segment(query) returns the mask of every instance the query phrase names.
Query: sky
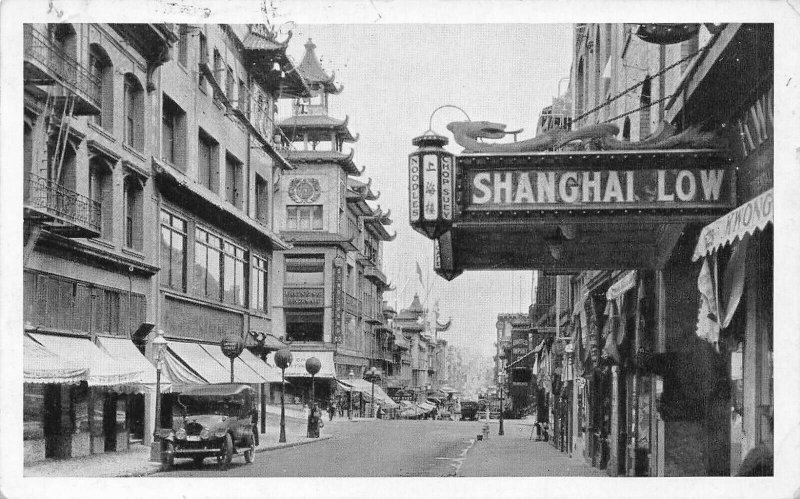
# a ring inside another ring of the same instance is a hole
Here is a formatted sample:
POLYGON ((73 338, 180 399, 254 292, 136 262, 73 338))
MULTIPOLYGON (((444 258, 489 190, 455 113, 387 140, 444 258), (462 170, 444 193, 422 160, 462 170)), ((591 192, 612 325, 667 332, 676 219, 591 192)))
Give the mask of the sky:
MULTIPOLYGON (((372 179, 372 189, 381 193, 378 203, 383 210, 391 209, 392 227, 398 234, 397 240, 384 244, 384 270, 396 289, 384 296, 397 311, 408 306, 416 292, 425 302, 426 286, 432 288, 426 304, 431 309, 438 300, 442 322, 452 317, 454 325, 442 336, 454 345, 493 355, 498 313, 525 312, 531 303, 532 271, 467 271, 449 283, 433 272, 433 243, 413 230, 408 223, 408 156, 415 148, 410 141, 427 130, 432 111, 447 103, 462 108, 472 120, 488 120, 507 124, 509 129, 525 128, 519 140, 533 137, 539 113, 558 94, 559 80, 570 75, 572 30, 569 24, 293 24, 280 27, 294 33, 287 52, 298 62, 303 59, 305 41, 311 38, 324 68, 335 75, 337 83, 344 86, 343 92, 330 98, 330 115, 341 119, 348 115, 350 131, 361 135, 355 145, 355 164, 367 168, 360 180, 372 179), (419 280, 416 270, 418 261, 424 278, 419 280)), ((462 149, 454 143, 445 124, 466 119, 459 110, 445 108, 433 115, 433 130, 450 138, 449 151, 458 154, 462 149)))

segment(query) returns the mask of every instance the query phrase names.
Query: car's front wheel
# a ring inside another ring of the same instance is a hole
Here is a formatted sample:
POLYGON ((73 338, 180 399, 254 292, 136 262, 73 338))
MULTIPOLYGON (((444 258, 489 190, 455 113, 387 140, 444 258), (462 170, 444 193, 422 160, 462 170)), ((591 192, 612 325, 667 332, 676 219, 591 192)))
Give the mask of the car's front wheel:
POLYGON ((220 450, 220 454, 218 458, 219 465, 221 470, 226 470, 228 466, 232 461, 233 447, 233 442, 230 434, 226 434, 222 442, 222 446, 220 450))
POLYGON ((256 432, 254 429, 252 438, 250 440, 250 445, 248 449, 244 453, 244 458, 246 463, 253 463, 255 458, 255 454, 256 440, 257 437, 256 432))
POLYGON ((174 460, 175 450, 173 442, 167 441, 164 445, 162 459, 162 466, 165 471, 169 471, 173 468, 174 464, 174 460))

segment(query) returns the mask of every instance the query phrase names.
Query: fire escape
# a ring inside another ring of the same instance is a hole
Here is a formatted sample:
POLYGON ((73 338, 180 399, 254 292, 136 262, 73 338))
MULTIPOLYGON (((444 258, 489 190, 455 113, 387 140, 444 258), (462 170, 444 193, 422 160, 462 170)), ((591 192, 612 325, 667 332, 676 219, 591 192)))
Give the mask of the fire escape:
POLYGON ((25 172, 24 203, 25 239, 24 260, 27 261, 42 230, 68 238, 91 238, 100 236, 101 214, 99 203, 66 187, 64 179, 65 159, 69 145, 72 123, 76 116, 100 114, 101 88, 100 78, 66 52, 51 34, 43 32, 31 25, 24 25, 24 82, 26 97, 30 97, 37 105, 39 113, 31 132, 30 168, 25 172))

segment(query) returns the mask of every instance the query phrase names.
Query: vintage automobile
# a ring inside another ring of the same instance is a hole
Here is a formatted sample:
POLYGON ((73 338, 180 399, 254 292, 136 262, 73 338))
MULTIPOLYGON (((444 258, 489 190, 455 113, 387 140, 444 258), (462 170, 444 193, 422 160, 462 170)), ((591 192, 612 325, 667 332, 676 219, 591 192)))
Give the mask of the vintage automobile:
POLYGON ((198 386, 184 389, 178 396, 173 406, 173 424, 171 429, 163 429, 161 433, 162 441, 162 464, 165 469, 169 469, 173 466, 175 458, 191 457, 197 466, 202 465, 203 460, 208 457, 215 457, 221 469, 226 469, 232 459, 233 454, 243 454, 246 463, 253 463, 258 439, 256 399, 254 391, 249 385, 237 383, 224 383, 198 386))
POLYGON ((470 400, 461 401, 461 421, 474 421, 478 419, 479 415, 479 406, 478 402, 470 400))

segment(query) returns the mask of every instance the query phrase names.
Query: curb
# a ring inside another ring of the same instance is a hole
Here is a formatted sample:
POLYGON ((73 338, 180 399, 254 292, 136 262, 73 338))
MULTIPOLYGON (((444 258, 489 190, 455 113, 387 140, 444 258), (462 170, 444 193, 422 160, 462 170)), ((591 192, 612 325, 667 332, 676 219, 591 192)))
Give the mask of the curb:
POLYGON ((279 443, 274 445, 266 446, 260 446, 256 448, 256 453, 258 453, 287 448, 303 445, 309 444, 326 440, 331 439, 333 435, 326 435, 315 438, 307 438, 304 440, 293 442, 279 443))
MULTIPOLYGON (((304 445, 327 440, 332 438, 333 435, 325 435, 318 438, 308 439, 293 442, 289 442, 266 446, 260 446, 256 448, 256 453, 260 453, 287 448, 304 445)), ((117 475, 117 477, 143 477, 153 475, 161 471, 161 464, 157 463, 153 463, 150 469, 117 475)))

